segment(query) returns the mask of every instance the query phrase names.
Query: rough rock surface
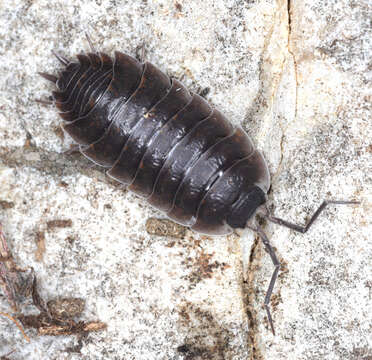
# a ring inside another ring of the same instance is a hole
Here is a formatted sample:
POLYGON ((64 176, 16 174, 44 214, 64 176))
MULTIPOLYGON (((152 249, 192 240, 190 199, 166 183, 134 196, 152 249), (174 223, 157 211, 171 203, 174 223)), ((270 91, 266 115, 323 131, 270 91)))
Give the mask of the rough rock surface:
MULTIPOLYGON (((371 4, 367 1, 235 1, 231 0, 179 1, 170 0, 146 1, 20 1, 2 0, 0 15, 0 218, 17 263, 24 267, 33 266, 38 277, 42 296, 49 299, 65 296, 84 298, 86 302, 83 320, 98 319, 107 323, 107 330, 90 334, 79 342, 75 337, 38 337, 34 330, 26 330, 32 341, 27 344, 16 326, 5 317, 0 317, 0 356, 14 349, 11 359, 290 359, 370 359, 372 355, 370 335, 371 313, 371 134, 371 4), (62 154, 73 144, 59 129, 59 119, 54 109, 35 103, 34 99, 47 97, 53 87, 37 75, 37 71, 55 72, 59 65, 50 52, 53 48, 70 57, 89 47, 83 35, 85 31, 90 33, 96 48, 109 53, 120 50, 139 56, 143 46, 145 58, 175 77, 180 78, 194 91, 210 88, 207 99, 226 114, 234 124, 242 124, 267 158, 272 176, 269 206, 277 215, 302 224, 324 198, 361 199, 363 205, 330 207, 305 236, 267 223, 265 228, 283 264, 272 305, 277 336, 269 331, 262 304, 273 266, 254 234, 247 230, 227 237, 206 237, 187 231, 184 239, 151 235, 146 232, 146 219, 163 216, 105 177, 104 172, 76 154, 62 154), (72 220, 69 227, 47 226, 53 220, 72 220), (37 235, 44 233, 44 249, 37 246, 37 235)), ((0 293, 0 311, 11 311, 4 296, 0 293)))

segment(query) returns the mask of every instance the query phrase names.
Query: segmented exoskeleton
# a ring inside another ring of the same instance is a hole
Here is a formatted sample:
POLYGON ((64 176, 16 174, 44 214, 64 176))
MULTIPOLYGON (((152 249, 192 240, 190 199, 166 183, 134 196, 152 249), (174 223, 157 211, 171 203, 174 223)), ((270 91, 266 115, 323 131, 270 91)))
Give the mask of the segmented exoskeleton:
POLYGON ((96 163, 106 168, 109 176, 128 186, 130 190, 143 197, 152 205, 166 214, 169 218, 198 232, 209 234, 226 234, 237 228, 249 227, 259 234, 275 266, 265 301, 265 305, 271 327, 274 332, 269 306, 270 298, 279 269, 279 262, 267 237, 257 223, 252 221, 257 210, 261 210, 261 215, 273 222, 305 233, 327 204, 348 204, 357 202, 335 201, 325 201, 305 227, 292 224, 271 215, 264 205, 270 185, 270 176, 266 162, 261 153, 255 149, 251 140, 241 127, 233 127, 223 114, 213 108, 199 95, 189 92, 178 80, 170 78, 149 62, 142 63, 126 54, 115 52, 114 59, 103 53, 96 53, 92 46, 92 53, 77 55, 78 62, 72 62, 59 55, 55 54, 65 67, 58 77, 49 74, 39 73, 56 84, 58 91, 53 92, 54 102, 63 120, 63 129, 78 143, 81 153, 96 163))

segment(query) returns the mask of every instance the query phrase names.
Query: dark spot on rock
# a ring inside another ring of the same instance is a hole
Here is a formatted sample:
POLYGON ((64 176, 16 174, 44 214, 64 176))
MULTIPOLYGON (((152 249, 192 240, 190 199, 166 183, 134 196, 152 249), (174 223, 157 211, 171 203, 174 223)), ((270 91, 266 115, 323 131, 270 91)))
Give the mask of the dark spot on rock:
POLYGON ((234 349, 232 343, 235 335, 227 329, 221 326, 217 320, 215 320, 211 312, 203 309, 196 305, 188 302, 183 304, 179 309, 180 321, 179 319, 180 333, 186 334, 183 344, 177 347, 177 352, 183 355, 183 360, 217 360, 231 358, 234 353, 234 349))
POLYGON ((175 7, 177 11, 181 12, 182 10, 182 5, 180 3, 176 2, 175 3, 175 7))
POLYGON ((35 241, 37 248, 35 252, 35 260, 39 262, 41 262, 43 259, 44 254, 46 249, 45 242, 45 236, 44 232, 37 232, 35 241))
POLYGON ((68 236, 65 240, 71 245, 73 245, 75 241, 75 238, 71 236, 68 236))
POLYGON ((47 222, 47 226, 48 230, 50 230, 56 228, 63 228, 72 227, 72 220, 70 219, 65 219, 67 220, 61 219, 57 219, 55 220, 51 220, 47 222))
POLYGON ((214 253, 211 254, 205 253, 203 248, 196 257, 189 257, 184 260, 183 263, 188 268, 190 268, 194 270, 188 275, 184 277, 190 281, 190 288, 195 287, 197 283, 198 283, 204 279, 208 279, 212 277, 215 271, 219 269, 223 271, 231 266, 227 264, 228 263, 215 261, 211 261, 214 255, 214 253))
POLYGON ((59 182, 58 186, 66 188, 66 186, 67 188, 69 184, 68 183, 64 181, 60 181, 60 184, 59 182))
POLYGON ((80 315, 84 309, 85 305, 85 300, 80 298, 66 298, 53 300, 48 301, 47 305, 50 312, 55 319, 61 320, 65 320, 80 316, 80 315))
POLYGON ((56 126, 53 130, 53 131, 63 142, 65 135, 64 137, 64 132, 60 126, 56 126))
POLYGON ((210 91, 210 89, 211 88, 207 87, 203 89, 199 92, 199 94, 200 96, 204 98, 204 97, 208 95, 210 91))
POLYGON ((0 200, 0 208, 6 210, 6 209, 10 209, 14 207, 16 205, 13 202, 4 200, 0 200))

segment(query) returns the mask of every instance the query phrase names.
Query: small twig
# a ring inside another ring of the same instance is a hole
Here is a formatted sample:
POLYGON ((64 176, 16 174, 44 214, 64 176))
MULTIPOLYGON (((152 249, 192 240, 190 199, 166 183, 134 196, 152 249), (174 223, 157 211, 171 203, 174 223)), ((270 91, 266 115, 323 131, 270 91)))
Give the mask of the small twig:
POLYGON ((8 360, 8 356, 14 353, 16 351, 15 349, 11 351, 4 355, 2 355, 0 356, 0 360, 8 360))
POLYGON ((0 224, 0 285, 3 289, 6 297, 13 310, 17 312, 17 306, 15 298, 14 279, 14 273, 11 272, 15 269, 15 265, 6 240, 3 232, 1 222, 0 224))
POLYGON ((53 318, 52 317, 47 306, 45 301, 44 300, 39 294, 37 290, 37 281, 36 276, 33 277, 32 288, 32 296, 33 304, 41 311, 39 312, 45 313, 49 318, 53 318))
POLYGON ((2 315, 6 317, 15 323, 17 327, 18 327, 24 337, 27 341, 27 342, 31 342, 30 341, 29 337, 28 337, 23 329, 23 328, 16 319, 15 319, 9 314, 4 312, 0 312, 0 315, 2 315))
MULTIPOLYGON (((27 341, 30 342, 29 338, 25 333, 24 328, 31 327, 38 330, 39 335, 50 335, 54 336, 63 335, 77 335, 105 329, 107 325, 99 321, 86 322, 82 321, 75 322, 72 318, 80 315, 83 310, 85 302, 81 299, 72 298, 68 298, 47 302, 42 298, 38 292, 37 285, 37 278, 32 267, 30 268, 30 273, 26 276, 20 276, 20 274, 26 271, 22 269, 14 262, 0 224, 0 285, 4 290, 5 296, 16 315, 16 320, 12 315, 0 311, 0 315, 4 316, 11 320, 20 330, 27 341), (33 304, 40 312, 38 316, 32 315, 24 315, 19 312, 16 299, 31 296, 33 304)), ((56 220, 48 223, 49 228, 71 226, 71 220, 56 220)))
POLYGON ((10 255, 6 240, 2 229, 3 229, 1 222, 0 225, 0 255, 5 258, 8 258, 10 255))

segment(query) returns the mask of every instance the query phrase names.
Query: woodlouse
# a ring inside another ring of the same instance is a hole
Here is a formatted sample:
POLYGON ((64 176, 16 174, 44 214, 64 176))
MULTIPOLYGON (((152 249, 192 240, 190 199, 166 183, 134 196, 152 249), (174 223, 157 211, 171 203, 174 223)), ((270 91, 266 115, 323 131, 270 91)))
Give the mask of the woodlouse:
POLYGON ((108 55, 95 51, 88 36, 91 53, 77 55, 78 63, 70 61, 54 52, 55 57, 65 66, 59 77, 44 73, 39 74, 55 84, 59 90, 52 93, 54 101, 50 102, 42 100, 38 102, 55 104, 64 123, 63 128, 79 145, 80 152, 95 163, 108 169, 107 174, 147 200, 150 204, 167 214, 169 218, 198 232, 214 235, 228 234, 234 229, 247 227, 258 233, 275 267, 264 302, 271 329, 275 333, 269 307, 270 299, 280 266, 277 256, 266 235, 255 220, 255 214, 260 215, 270 221, 302 233, 306 232, 328 204, 359 204, 355 201, 324 201, 305 226, 296 225, 271 215, 265 204, 270 184, 270 177, 266 161, 260 152, 255 149, 251 140, 241 127, 234 128, 224 115, 212 107, 198 94, 190 93, 178 80, 170 78, 149 62, 142 63, 126 54, 115 52, 114 62, 108 55))

